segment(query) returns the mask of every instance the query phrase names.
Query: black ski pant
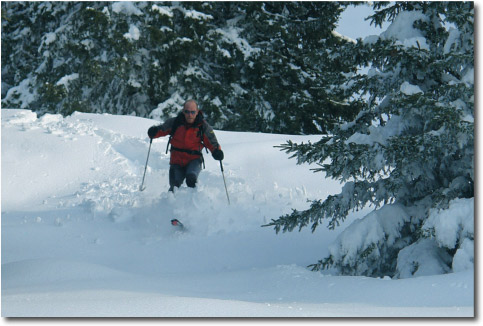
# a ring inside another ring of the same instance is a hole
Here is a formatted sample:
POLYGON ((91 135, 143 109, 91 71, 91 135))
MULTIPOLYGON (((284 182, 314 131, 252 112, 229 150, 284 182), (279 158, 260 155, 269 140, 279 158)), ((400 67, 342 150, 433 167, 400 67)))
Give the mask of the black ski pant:
POLYGON ((201 158, 189 162, 187 166, 182 166, 175 164, 170 165, 169 176, 169 180, 170 186, 169 191, 173 191, 174 187, 180 187, 186 178, 186 183, 188 187, 194 188, 197 182, 198 176, 201 170, 201 165, 202 163, 201 158))

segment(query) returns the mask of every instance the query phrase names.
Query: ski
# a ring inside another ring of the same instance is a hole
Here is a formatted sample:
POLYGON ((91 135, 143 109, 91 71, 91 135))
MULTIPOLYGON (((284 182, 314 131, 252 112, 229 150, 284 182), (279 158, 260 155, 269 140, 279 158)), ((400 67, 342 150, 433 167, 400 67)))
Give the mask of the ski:
POLYGON ((179 231, 183 231, 186 230, 183 224, 184 223, 182 223, 177 219, 172 219, 171 221, 171 225, 178 229, 179 231))

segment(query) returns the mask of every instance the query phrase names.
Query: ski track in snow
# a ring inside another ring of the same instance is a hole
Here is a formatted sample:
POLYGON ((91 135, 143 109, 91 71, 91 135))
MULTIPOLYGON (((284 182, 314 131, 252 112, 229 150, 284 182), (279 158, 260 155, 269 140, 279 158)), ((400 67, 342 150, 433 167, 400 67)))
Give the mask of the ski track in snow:
MULTIPOLYGON (((290 139, 297 141, 318 140, 315 136, 266 135, 254 133, 215 132, 225 153, 224 168, 231 204, 228 205, 219 164, 205 153, 206 170, 202 170, 197 189, 188 189, 185 185, 173 194, 168 192, 169 155, 165 153, 167 138, 156 139, 153 143, 143 192, 139 191, 149 144, 145 131, 156 121, 133 117, 76 113, 68 117, 47 114, 38 118, 31 110, 2 110, 2 316, 99 316, 268 317, 433 316, 471 316, 473 312, 473 273, 466 272, 423 278, 392 281, 359 277, 338 277, 309 271, 306 266, 324 257, 328 247, 342 230, 330 231, 321 226, 312 235, 310 228, 279 235, 262 225, 292 210, 308 208, 307 199, 320 199, 341 189, 338 182, 322 179, 321 175, 310 172, 307 166, 299 166, 274 147, 290 139), (172 218, 179 218, 188 228, 188 232, 176 232, 169 222, 172 218)), ((363 216, 368 210, 351 214, 346 223, 363 216)))

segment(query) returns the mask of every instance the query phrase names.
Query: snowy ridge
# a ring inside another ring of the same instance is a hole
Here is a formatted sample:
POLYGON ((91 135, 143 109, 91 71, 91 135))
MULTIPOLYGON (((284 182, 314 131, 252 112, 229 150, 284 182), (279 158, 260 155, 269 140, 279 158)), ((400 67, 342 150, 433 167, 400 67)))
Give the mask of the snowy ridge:
POLYGON ((245 317, 453 316, 473 316, 474 273, 470 270, 444 275, 397 280, 333 276, 330 271, 319 273, 310 272, 306 267, 329 253, 329 246, 349 223, 367 214, 369 210, 352 213, 344 225, 332 232, 320 226, 313 235, 309 230, 277 235, 272 229, 260 227, 271 219, 308 206, 307 199, 316 199, 340 192, 341 185, 309 171, 308 166, 299 166, 274 147, 290 139, 298 141, 316 141, 318 137, 215 131, 225 153, 224 168, 231 204, 228 205, 218 162, 205 153, 206 169, 201 172, 197 189, 182 187, 173 194, 167 192, 169 157, 165 152, 167 139, 157 139, 153 143, 146 176, 146 191, 139 190, 149 144, 146 131, 156 121, 137 117, 76 113, 67 117, 49 114, 39 117, 29 110, 2 110, 2 316, 110 316, 187 317, 216 316, 245 317), (168 223, 175 216, 190 228, 187 233, 176 233, 168 223))

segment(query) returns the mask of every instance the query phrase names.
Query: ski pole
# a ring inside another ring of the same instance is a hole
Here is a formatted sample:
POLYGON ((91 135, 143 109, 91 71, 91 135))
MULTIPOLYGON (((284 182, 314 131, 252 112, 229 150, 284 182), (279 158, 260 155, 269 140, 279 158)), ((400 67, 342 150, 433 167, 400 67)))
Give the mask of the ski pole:
POLYGON ((146 173, 147 167, 148 162, 151 148, 152 140, 153 140, 151 137, 150 142, 149 148, 146 161, 145 168, 143 176, 142 183, 139 190, 142 191, 145 189, 144 184, 145 177, 146 173))
POLYGON ((226 194, 228 201, 228 202, 230 205, 230 201, 227 189, 226 182, 224 174, 224 171, 221 159, 220 161, 220 165, 223 178, 226 194))

